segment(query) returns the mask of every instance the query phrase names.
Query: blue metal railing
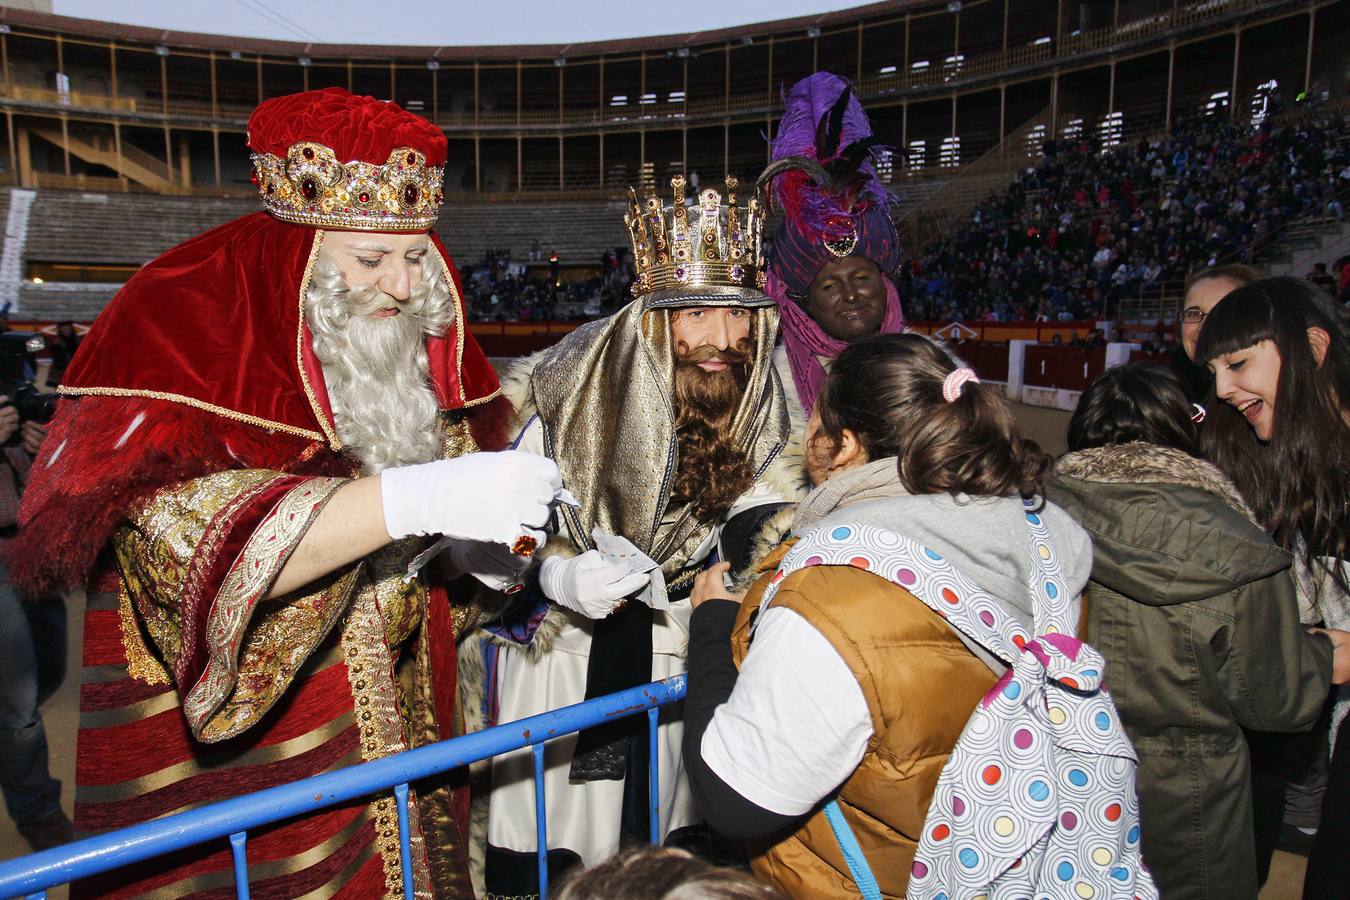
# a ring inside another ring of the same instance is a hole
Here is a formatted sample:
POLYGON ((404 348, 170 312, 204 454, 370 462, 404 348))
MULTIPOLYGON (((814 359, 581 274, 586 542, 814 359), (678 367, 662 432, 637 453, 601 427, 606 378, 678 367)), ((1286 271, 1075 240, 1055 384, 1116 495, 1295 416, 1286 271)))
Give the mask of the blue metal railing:
POLYGON ((537 832, 537 859, 541 899, 547 895, 548 886, 543 751, 547 740, 646 711, 649 731, 649 831, 652 843, 660 842, 657 722, 660 706, 684 699, 687 676, 680 675, 428 746, 305 779, 93 837, 0 864, 0 897, 44 898, 48 888, 215 839, 228 837, 233 857, 237 897, 248 899, 247 830, 393 788, 397 804, 404 898, 413 898, 408 809, 408 783, 527 746, 533 747, 537 832))

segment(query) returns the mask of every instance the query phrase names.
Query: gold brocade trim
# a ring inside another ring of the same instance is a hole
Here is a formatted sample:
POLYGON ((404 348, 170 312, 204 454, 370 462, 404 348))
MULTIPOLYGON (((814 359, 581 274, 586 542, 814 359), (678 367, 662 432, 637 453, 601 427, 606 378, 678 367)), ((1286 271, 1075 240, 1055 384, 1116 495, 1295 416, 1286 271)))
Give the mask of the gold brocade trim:
MULTIPOLYGON (((462 359, 465 342, 470 338, 463 302, 450 271, 448 263, 440 253, 434 240, 428 242, 429 249, 440 262, 443 276, 455 305, 455 320, 454 325, 458 332, 458 338, 456 342, 456 381, 459 386, 462 402, 467 400, 462 375, 462 359)), ((466 402, 464 406, 470 405, 466 402)))
POLYGON ((464 605, 456 605, 451 603, 451 615, 452 631, 456 642, 466 634, 466 625, 477 610, 473 607, 464 605))
MULTIPOLYGON (((314 478, 306 481, 286 493, 254 532, 227 575, 212 605, 206 628, 205 641, 208 657, 204 671, 184 698, 184 714, 197 739, 207 740, 206 732, 211 719, 220 709, 236 683, 240 647, 256 606, 263 598, 299 541, 333 493, 348 480, 338 478, 314 478)), ((232 737, 250 725, 252 721, 237 721, 218 729, 213 727, 209 740, 217 741, 232 737)))
POLYGON ((118 612, 121 635, 127 666, 127 672, 131 677, 149 685, 161 685, 170 683, 168 672, 146 645, 143 636, 137 623, 130 596, 123 581, 119 577, 118 588, 118 612))
MULTIPOLYGON (((341 641, 356 713, 362 757, 368 761, 385 757, 409 748, 408 741, 396 694, 391 652, 385 641, 384 625, 376 605, 373 584, 360 588, 342 622, 341 641)), ((394 797, 383 797, 371 802, 376 822, 376 841, 382 857, 387 895, 392 898, 402 897, 401 850, 399 844, 397 808, 394 797)), ((431 898, 430 876, 414 791, 410 789, 408 809, 415 897, 431 898)))
POLYGON ((274 421, 241 413, 180 394, 148 390, 107 387, 70 387, 63 385, 57 388, 58 393, 67 396, 87 396, 142 397, 179 403, 219 415, 237 421, 312 439, 321 439, 325 437, 320 433, 274 421))
POLYGON ((497 390, 490 394, 472 401, 465 402, 459 409, 468 409, 491 401, 502 395, 502 391, 500 387, 497 390))
POLYGON ((318 401, 309 379, 304 362, 303 341, 306 318, 305 304, 309 287, 325 233, 323 229, 316 229, 313 242, 300 285, 298 301, 298 321, 296 343, 296 362, 303 389, 312 411, 331 447, 335 450, 342 450, 344 445, 330 425, 318 401))
POLYGON ((470 454, 476 452, 480 449, 473 436, 471 426, 467 420, 450 421, 447 416, 441 415, 441 458, 450 459, 470 454))

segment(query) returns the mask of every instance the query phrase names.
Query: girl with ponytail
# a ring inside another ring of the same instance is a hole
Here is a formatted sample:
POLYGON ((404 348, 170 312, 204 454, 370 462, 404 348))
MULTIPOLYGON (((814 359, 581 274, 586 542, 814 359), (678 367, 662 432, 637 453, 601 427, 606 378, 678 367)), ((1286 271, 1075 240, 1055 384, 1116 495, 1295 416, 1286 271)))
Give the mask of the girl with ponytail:
MULTIPOLYGON (((684 754, 694 796, 713 829, 746 842, 755 873, 796 897, 969 895, 998 876, 1037 896, 1054 866, 1033 862, 1034 853, 1077 860, 1079 838, 1052 827, 1026 856, 1003 856, 987 841, 976 851, 954 839, 958 828, 977 819, 1002 833, 1035 827, 1013 792, 1013 772, 1052 783, 1058 763, 1042 712, 1051 692, 1070 720, 1094 703, 1093 751, 1081 756, 1124 774, 1095 801, 1122 808, 1102 843, 1118 849, 1106 869, 1083 859, 1082 872, 1117 873, 1092 888, 1102 895, 1155 896, 1139 865, 1131 766, 1104 757, 1133 758, 1100 686, 1100 656, 1075 641, 1079 596, 1092 564, 1087 534, 1041 494, 1052 461, 1021 434, 1003 397, 931 340, 917 334, 885 334, 850 344, 834 361, 814 407, 804 444, 814 491, 799 508, 791 537, 762 565, 762 575, 742 600, 723 586, 724 565, 707 570, 693 588, 684 754), (1069 693, 1046 675, 1051 667, 1076 689, 1069 693), (1029 756, 1003 759, 1001 747, 1029 756), (988 747, 973 746, 990 735, 1001 735, 988 747)), ((1061 797, 1046 796, 1042 813, 1059 822, 1061 797)))

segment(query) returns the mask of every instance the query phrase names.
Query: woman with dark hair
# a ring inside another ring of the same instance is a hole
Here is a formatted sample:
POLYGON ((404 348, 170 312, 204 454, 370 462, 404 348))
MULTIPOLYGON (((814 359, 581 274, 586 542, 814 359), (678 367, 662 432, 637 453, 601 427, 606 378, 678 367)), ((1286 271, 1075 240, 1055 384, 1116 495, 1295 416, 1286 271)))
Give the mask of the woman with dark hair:
POLYGON ((790 539, 769 556, 743 604, 723 586, 724 565, 701 575, 693 594, 684 754, 698 808, 714 829, 747 843, 755 873, 796 897, 854 897, 871 877, 888 898, 919 887, 926 897, 990 882, 1001 873, 1027 895, 1041 896, 1034 878, 1051 872, 1050 864, 1021 865, 1023 852, 1054 854, 1081 880, 1078 896, 1112 896, 1112 889, 1154 896, 1146 874, 1139 872, 1132 753, 1101 691, 1100 657, 1075 641, 1079 596, 1091 566, 1088 537, 1064 512, 1040 497, 1051 462, 1035 443, 1021 437, 1005 400, 936 344, 919 334, 889 334, 858 341, 840 352, 827 376, 807 429, 806 460, 815 489, 799 508, 790 539), (1119 775, 1089 826, 1086 812, 1057 806, 1068 794, 1051 794, 1049 735, 1080 702, 1094 702, 1093 751, 1075 757, 1082 769, 1119 775), (1098 825, 1120 829, 1093 846, 1112 847, 1105 869, 1079 857, 1078 838, 1098 825), (972 750, 965 735, 1000 734, 1016 721, 999 746, 972 750), (1061 697, 1059 677, 1082 691, 1052 704, 1058 713, 1046 721, 1047 696, 1061 697), (973 839, 969 828, 978 821, 1000 839, 973 839), (996 815, 981 805, 993 795, 1009 801, 996 815), (1041 803, 1039 826, 1020 817, 1041 803), (1071 668, 1047 673, 1052 657, 1071 668), (1099 812, 1113 805, 1117 816, 1108 822, 1099 812), (1074 662, 1056 655, 1072 644, 1074 662))
MULTIPOLYGON (((1201 451, 1232 479, 1276 544, 1295 554, 1300 587, 1300 614, 1304 623, 1324 623, 1331 628, 1350 629, 1350 400, 1350 329, 1343 310, 1316 287, 1294 278, 1269 278, 1233 292, 1213 309, 1200 335, 1196 354, 1214 373, 1216 403, 1202 438, 1201 451)), ((1350 746, 1336 735, 1350 705, 1350 690, 1341 688, 1331 716, 1331 770, 1306 882, 1310 897, 1320 888, 1350 883, 1350 859, 1343 850, 1350 842, 1350 746)))
POLYGON ((1068 430, 1069 453, 1059 460, 1049 494, 1091 534, 1094 557, 1083 636, 1104 655, 1113 696, 1140 760, 1138 784, 1144 857, 1164 898, 1256 897, 1259 876, 1253 854, 1252 801, 1244 727, 1265 731, 1309 729, 1317 718, 1332 679, 1333 645, 1325 636, 1306 634, 1298 621, 1290 554, 1274 545, 1228 479, 1214 466, 1194 456, 1195 429, 1182 382, 1167 369, 1147 364, 1109 369, 1083 393, 1068 430))
POLYGON ((1205 319, 1213 308, 1230 292, 1259 280, 1263 277, 1260 271, 1246 264, 1224 264, 1200 270, 1187 278, 1179 321, 1180 346, 1169 362, 1169 367, 1181 380, 1191 403, 1203 404, 1213 379, 1204 365, 1204 360, 1196 359, 1196 344, 1205 319))

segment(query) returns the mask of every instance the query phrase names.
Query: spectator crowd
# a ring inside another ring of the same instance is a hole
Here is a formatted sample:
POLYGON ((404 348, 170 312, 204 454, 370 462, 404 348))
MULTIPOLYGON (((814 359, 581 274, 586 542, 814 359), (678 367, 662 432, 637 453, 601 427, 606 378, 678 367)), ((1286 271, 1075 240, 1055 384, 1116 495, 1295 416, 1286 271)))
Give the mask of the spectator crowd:
POLYGON ((1258 260, 1271 243, 1274 232, 1294 217, 1315 213, 1343 220, 1346 189, 1350 187, 1350 143, 1341 117, 1268 120, 1253 128, 1211 118, 1175 128, 1170 134, 1099 150, 1090 139, 1046 141, 1039 163, 1020 174, 1007 190, 990 196, 973 210, 969 222, 911 259, 900 277, 901 293, 910 319, 964 321, 1080 320, 1110 315, 1123 299, 1163 295, 1166 285, 1179 283, 1191 271, 1218 263, 1258 260))
POLYGON ((528 263, 513 261, 510 249, 489 249, 480 263, 462 268, 462 275, 467 313, 472 320, 490 322, 565 321, 596 318, 612 313, 629 299, 628 289, 633 277, 631 254, 624 248, 606 251, 600 259, 598 270, 578 279, 565 276, 557 252, 545 257, 538 251, 537 246, 531 249, 528 263))

